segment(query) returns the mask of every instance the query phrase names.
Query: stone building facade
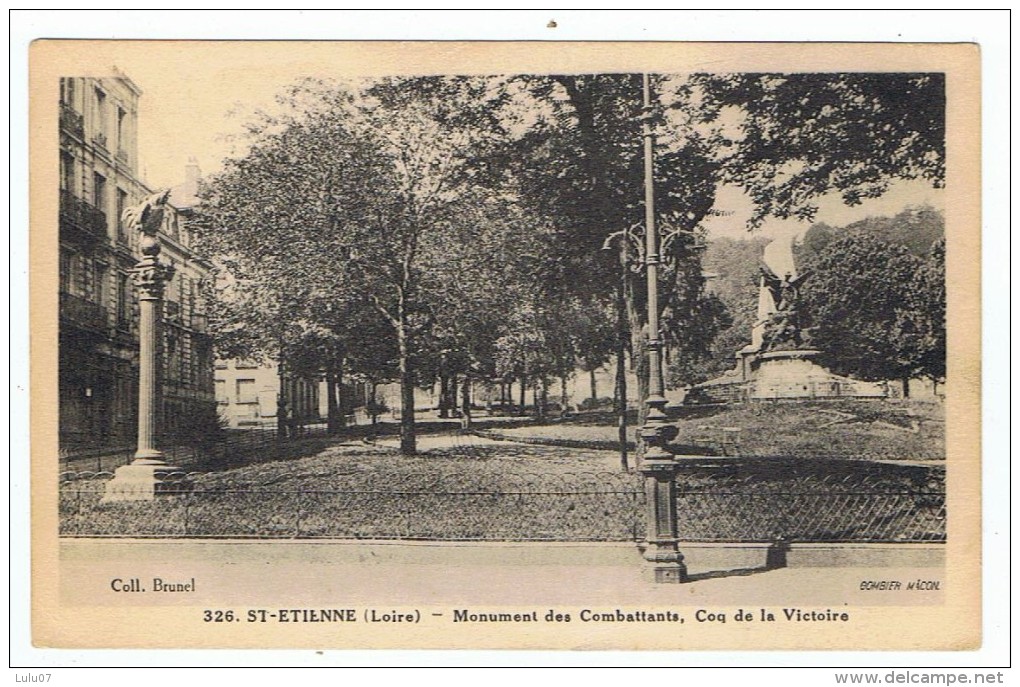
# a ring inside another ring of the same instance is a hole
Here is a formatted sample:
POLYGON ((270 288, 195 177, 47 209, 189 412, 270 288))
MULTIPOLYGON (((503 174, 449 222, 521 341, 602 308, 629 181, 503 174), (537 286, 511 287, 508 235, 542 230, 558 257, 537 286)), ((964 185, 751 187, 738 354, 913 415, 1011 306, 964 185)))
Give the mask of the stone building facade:
MULTIPOLYGON (((106 77, 68 77, 60 79, 59 128, 59 429, 62 450, 132 445, 137 429, 138 343, 138 304, 131 271, 137 261, 137 234, 127 231, 122 219, 123 211, 152 192, 140 178, 137 140, 139 87, 122 73, 106 77)), ((208 333, 201 283, 209 277, 210 265, 192 251, 186 217, 175 210, 168 213, 161 236, 164 260, 177 269, 166 289, 162 349, 164 435, 171 437, 205 421, 215 410, 212 343, 208 333)))
POLYGON ((215 364, 216 399, 219 407, 219 413, 231 427, 276 426, 278 419, 278 404, 281 397, 286 400, 288 417, 301 426, 320 422, 324 416, 320 411, 320 383, 318 379, 309 379, 284 373, 281 377, 278 366, 274 364, 262 364, 241 360, 217 360, 215 364))

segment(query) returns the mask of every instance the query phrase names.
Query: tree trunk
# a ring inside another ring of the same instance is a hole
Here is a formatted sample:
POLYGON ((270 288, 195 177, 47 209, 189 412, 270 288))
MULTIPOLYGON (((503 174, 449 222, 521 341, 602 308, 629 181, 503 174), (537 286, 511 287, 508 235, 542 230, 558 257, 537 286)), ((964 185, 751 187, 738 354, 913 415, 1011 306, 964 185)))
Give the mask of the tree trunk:
POLYGON ((277 438, 280 439, 288 438, 289 434, 288 401, 283 357, 281 353, 278 363, 278 378, 279 392, 277 398, 277 438))
POLYGON ((908 376, 904 376, 902 379, 902 395, 904 399, 910 398, 910 380, 908 376))
POLYGON ((399 363, 399 373, 401 404, 400 435, 400 451, 402 455, 409 456, 416 454, 416 442, 414 409, 414 378, 408 340, 407 326, 402 313, 397 328, 399 363))
MULTIPOLYGON (((618 435, 621 468, 625 471, 629 471, 628 454, 627 391, 626 366, 627 328, 626 310, 624 300, 624 290, 622 282, 617 288, 616 357, 616 373, 614 393, 614 409, 617 415, 618 435)), ((626 271, 622 277, 626 280, 626 271)))
POLYGON ((520 379, 519 402, 519 415, 525 415, 526 399, 526 384, 524 375, 521 375, 520 379))
POLYGON ((327 389, 327 431, 328 435, 333 436, 339 432, 340 420, 337 404, 337 387, 336 374, 331 366, 327 371, 326 375, 327 389))
POLYGON ((462 395, 462 414, 461 425, 463 429, 469 429, 471 426, 471 384, 469 379, 466 375, 461 385, 462 395))
POLYGON ((561 393, 560 406, 561 404, 560 417, 566 417, 568 410, 567 375, 563 375, 561 378, 561 393))
POLYGON ((439 418, 449 418, 449 380, 448 375, 443 371, 440 376, 439 407, 439 418))
POLYGON ((593 407, 598 398, 597 393, 597 388, 596 371, 593 367, 593 369, 589 370, 590 398, 593 403, 593 407))
POLYGON ((338 426, 342 431, 346 426, 347 407, 348 403, 345 397, 343 383, 344 377, 345 359, 341 359, 336 375, 336 402, 338 414, 338 426))
MULTIPOLYGON (((646 403, 649 393, 648 365, 645 335, 645 318, 638 310, 636 302, 633 281, 625 275, 623 282, 625 304, 630 335, 630 345, 631 365, 637 380, 637 387, 638 407, 637 428, 642 427, 646 421, 647 409, 646 403)), ((639 432, 635 435, 636 457, 636 466, 640 466, 644 451, 644 444, 639 432)))
POLYGON ((547 399, 545 379, 541 377, 537 377, 533 389, 533 399, 535 407, 535 416, 540 420, 545 420, 546 416, 546 397, 547 399))

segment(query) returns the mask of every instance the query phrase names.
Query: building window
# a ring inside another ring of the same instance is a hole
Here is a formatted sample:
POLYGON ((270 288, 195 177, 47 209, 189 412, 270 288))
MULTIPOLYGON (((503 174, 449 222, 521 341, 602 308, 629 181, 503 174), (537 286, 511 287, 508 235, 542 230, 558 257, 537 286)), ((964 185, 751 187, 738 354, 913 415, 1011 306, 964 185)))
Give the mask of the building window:
POLYGON ((106 265, 96 263, 93 272, 93 301, 104 307, 107 302, 107 292, 106 281, 107 269, 106 265))
POLYGON ((235 369, 256 369, 259 367, 257 363, 253 361, 247 360, 238 360, 235 365, 235 369))
POLYGON ((61 190, 73 194, 74 192, 75 167, 74 162, 74 157, 66 152, 62 152, 60 156, 60 185, 61 190))
POLYGON ((61 290, 72 295, 80 297, 85 297, 86 283, 87 285, 86 275, 87 267, 85 257, 78 253, 62 253, 61 260, 62 264, 61 269, 61 290))
POLYGON ((121 272, 118 276, 117 309, 117 315, 118 327, 124 330, 130 330, 132 309, 131 306, 131 289, 130 278, 128 274, 121 272))
POLYGON ((215 396, 216 400, 219 405, 228 405, 230 401, 226 381, 227 380, 219 379, 215 381, 215 396))
POLYGON ((105 147, 107 142, 107 111, 106 96, 104 92, 98 88, 95 90, 96 104, 96 128, 95 141, 100 145, 105 147))
POLYGON ((61 102, 69 106, 74 107, 75 83, 75 79, 66 77, 60 79, 61 98, 61 102))
POLYGON ((204 391, 208 389, 208 381, 211 377, 210 373, 212 366, 212 352, 210 340, 203 338, 193 337, 192 341, 194 349, 193 368, 193 381, 196 387, 204 391))
POLYGON ((116 213, 115 222, 116 220, 118 239, 125 244, 128 240, 127 233, 123 218, 123 214, 127 205, 127 193, 123 190, 117 187, 116 194, 116 206, 115 211, 116 213))
POLYGON ((239 404, 250 404, 257 403, 258 399, 255 389, 255 379, 236 379, 236 402, 239 404))
POLYGON ((118 153, 126 152, 126 147, 124 138, 125 128, 125 118, 126 114, 123 108, 118 106, 117 109, 116 135, 117 147, 118 153))
POLYGON ((93 204, 96 208, 105 212, 106 180, 103 176, 97 173, 94 173, 93 178, 93 204))

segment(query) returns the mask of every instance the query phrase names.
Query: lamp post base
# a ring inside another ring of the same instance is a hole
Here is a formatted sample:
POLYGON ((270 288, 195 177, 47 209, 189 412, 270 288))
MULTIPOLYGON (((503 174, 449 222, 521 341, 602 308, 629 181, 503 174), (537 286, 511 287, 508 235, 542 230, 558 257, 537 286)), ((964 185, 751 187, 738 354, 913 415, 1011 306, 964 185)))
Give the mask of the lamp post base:
POLYGON ((681 584, 689 581, 686 566, 681 563, 677 564, 650 564, 645 568, 644 573, 646 579, 650 582, 658 584, 681 584))
POLYGON ((641 436, 646 439, 648 447, 640 470, 644 476, 646 494, 648 537, 642 552, 651 578, 658 583, 682 583, 688 581, 686 565, 678 544, 677 501, 677 489, 676 480, 678 465, 672 454, 662 448, 670 429, 653 421, 641 429, 641 436))
POLYGON ((676 542, 646 542, 642 555, 646 562, 644 573, 648 580, 657 583, 684 583, 689 581, 688 573, 683 554, 678 550, 676 542))
POLYGON ((142 501, 153 500, 158 496, 181 494, 191 490, 192 484, 185 476, 181 468, 164 464, 133 463, 116 469, 113 478, 107 483, 105 493, 101 502, 142 501))

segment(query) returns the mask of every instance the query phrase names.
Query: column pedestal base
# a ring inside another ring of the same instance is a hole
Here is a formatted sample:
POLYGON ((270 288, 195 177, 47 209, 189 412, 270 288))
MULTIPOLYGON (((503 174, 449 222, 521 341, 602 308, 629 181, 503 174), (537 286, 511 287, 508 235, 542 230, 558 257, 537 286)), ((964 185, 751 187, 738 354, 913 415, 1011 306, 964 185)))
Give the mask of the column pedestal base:
POLYGON ((187 493, 192 487, 191 482, 185 478, 182 468, 167 465, 143 464, 133 463, 116 469, 113 478, 107 483, 105 494, 101 502, 139 501, 152 500, 159 496, 187 493))

